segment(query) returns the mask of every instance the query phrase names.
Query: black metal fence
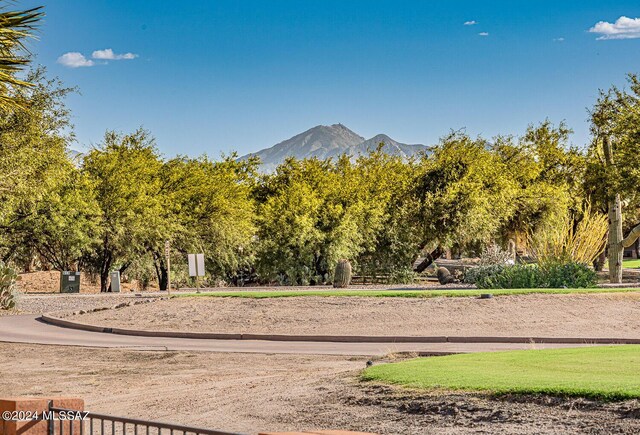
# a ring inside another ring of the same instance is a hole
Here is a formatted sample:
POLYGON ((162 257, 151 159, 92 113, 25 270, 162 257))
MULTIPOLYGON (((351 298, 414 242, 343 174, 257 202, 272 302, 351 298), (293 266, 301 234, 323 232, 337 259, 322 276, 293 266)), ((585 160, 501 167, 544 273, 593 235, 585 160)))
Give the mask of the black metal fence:
POLYGON ((192 427, 168 423, 120 417, 83 411, 52 407, 50 406, 47 416, 49 435, 179 435, 183 434, 204 435, 244 435, 237 433, 192 427))

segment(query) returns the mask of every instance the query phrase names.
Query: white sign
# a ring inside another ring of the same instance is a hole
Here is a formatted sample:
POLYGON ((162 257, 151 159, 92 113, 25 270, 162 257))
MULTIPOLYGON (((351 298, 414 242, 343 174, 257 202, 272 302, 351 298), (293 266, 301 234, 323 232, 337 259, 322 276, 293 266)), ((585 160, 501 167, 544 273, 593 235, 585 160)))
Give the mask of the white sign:
POLYGON ((188 254, 188 262, 189 276, 204 276, 205 274, 204 254, 188 254))
POLYGON ((205 271, 204 254, 200 253, 201 254, 196 254, 197 269, 198 275, 199 276, 203 276, 205 275, 205 271))

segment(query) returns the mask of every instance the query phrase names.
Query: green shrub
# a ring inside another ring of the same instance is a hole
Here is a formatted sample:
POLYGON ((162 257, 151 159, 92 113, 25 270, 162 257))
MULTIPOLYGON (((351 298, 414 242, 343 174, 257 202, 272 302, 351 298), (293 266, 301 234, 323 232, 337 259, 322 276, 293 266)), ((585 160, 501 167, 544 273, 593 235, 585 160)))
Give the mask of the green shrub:
POLYGON ((542 271, 545 279, 545 287, 556 288, 566 287, 571 288, 594 287, 597 281, 597 275, 595 271, 589 267, 583 264, 574 262, 563 264, 552 264, 545 267, 542 271))
POLYGON ((504 288, 533 288, 544 287, 539 267, 532 265, 514 265, 512 266, 505 266, 499 267, 493 266, 481 267, 484 269, 490 269, 481 271, 481 275, 476 279, 475 283, 478 288, 489 288, 493 289, 504 288))
POLYGON ((414 283, 417 279, 417 273, 413 271, 413 269, 409 267, 401 267, 393 269, 388 278, 388 284, 410 284, 414 283))
POLYGON ((503 266, 499 265, 483 266, 471 269, 465 274, 465 283, 475 284, 479 289, 527 288, 582 288, 596 286, 596 273, 586 265, 573 262, 564 264, 555 264, 547 265, 543 268, 536 265, 523 265, 503 266))
POLYGON ((15 285, 17 277, 15 271, 0 261, 0 309, 10 309, 15 307, 16 303, 16 294, 15 285))
POLYGON ((463 282, 467 284, 476 284, 481 283, 488 279, 501 273, 507 265, 492 264, 494 265, 479 266, 470 268, 466 270, 464 275, 463 282))

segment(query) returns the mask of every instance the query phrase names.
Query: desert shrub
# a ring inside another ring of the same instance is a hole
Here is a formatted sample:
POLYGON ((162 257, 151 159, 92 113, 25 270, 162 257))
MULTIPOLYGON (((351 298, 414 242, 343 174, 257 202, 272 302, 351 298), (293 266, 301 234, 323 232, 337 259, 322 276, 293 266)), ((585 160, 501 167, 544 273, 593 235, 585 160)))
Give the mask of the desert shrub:
POLYGON ((466 283, 475 284, 477 288, 486 289, 517 288, 582 288, 596 286, 596 273, 586 265, 573 262, 562 264, 549 264, 544 267, 537 265, 519 265, 503 266, 499 265, 487 266, 481 266, 468 270, 464 278, 466 283))
POLYGON ((411 284, 415 282, 417 278, 417 273, 410 267, 400 267, 392 269, 394 270, 389 274, 388 281, 389 284, 411 284))
POLYGON ((511 253, 507 251, 502 249, 498 244, 494 244, 484 248, 480 257, 480 266, 502 265, 509 264, 513 264, 513 258, 511 253))
POLYGON ((491 288, 495 289, 502 288, 534 288, 543 287, 543 280, 539 268, 534 265, 512 265, 503 267, 491 266, 482 268, 490 270, 485 270, 474 282, 478 288, 491 288))
POLYGON ((607 216, 592 212, 589 206, 583 212, 583 217, 578 222, 575 218, 567 217, 559 225, 547 226, 540 229, 535 233, 529 235, 528 242, 532 255, 543 268, 550 267, 560 264, 592 264, 604 249, 606 244, 606 236, 608 228, 607 216))
POLYGON ((17 276, 14 270, 0 261, 0 309, 10 309, 15 307, 16 303, 16 297, 17 297, 15 285, 17 276))
POLYGON ((492 277, 497 275, 501 273, 506 266, 507 265, 501 264, 494 264, 492 265, 487 265, 475 267, 470 268, 466 270, 463 278, 463 282, 467 284, 476 284, 479 282, 483 282, 492 277))
POLYGON ((540 269, 545 282, 545 287, 556 288, 565 287, 574 288, 595 287, 597 280, 597 275, 595 271, 584 264, 573 262, 562 264, 552 264, 540 269))

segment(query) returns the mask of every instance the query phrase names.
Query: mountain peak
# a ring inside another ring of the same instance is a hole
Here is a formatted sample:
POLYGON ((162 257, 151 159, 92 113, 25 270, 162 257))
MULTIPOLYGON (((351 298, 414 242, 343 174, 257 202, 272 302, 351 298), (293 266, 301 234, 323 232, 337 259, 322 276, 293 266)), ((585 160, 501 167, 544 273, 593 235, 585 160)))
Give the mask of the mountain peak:
POLYGON ((390 141, 396 142, 387 135, 385 134, 380 133, 382 134, 378 134, 369 140, 372 141, 379 141, 383 142, 390 141))
POLYGON ((265 172, 271 172, 288 157, 294 157, 298 159, 310 158, 329 159, 345 154, 355 157, 376 149, 380 143, 384 144, 383 151, 389 154, 409 157, 426 148, 422 145, 408 145, 399 143, 384 134, 379 134, 368 140, 354 132, 341 123, 329 125, 318 125, 273 146, 243 157, 258 156, 262 160, 261 170, 265 172))

